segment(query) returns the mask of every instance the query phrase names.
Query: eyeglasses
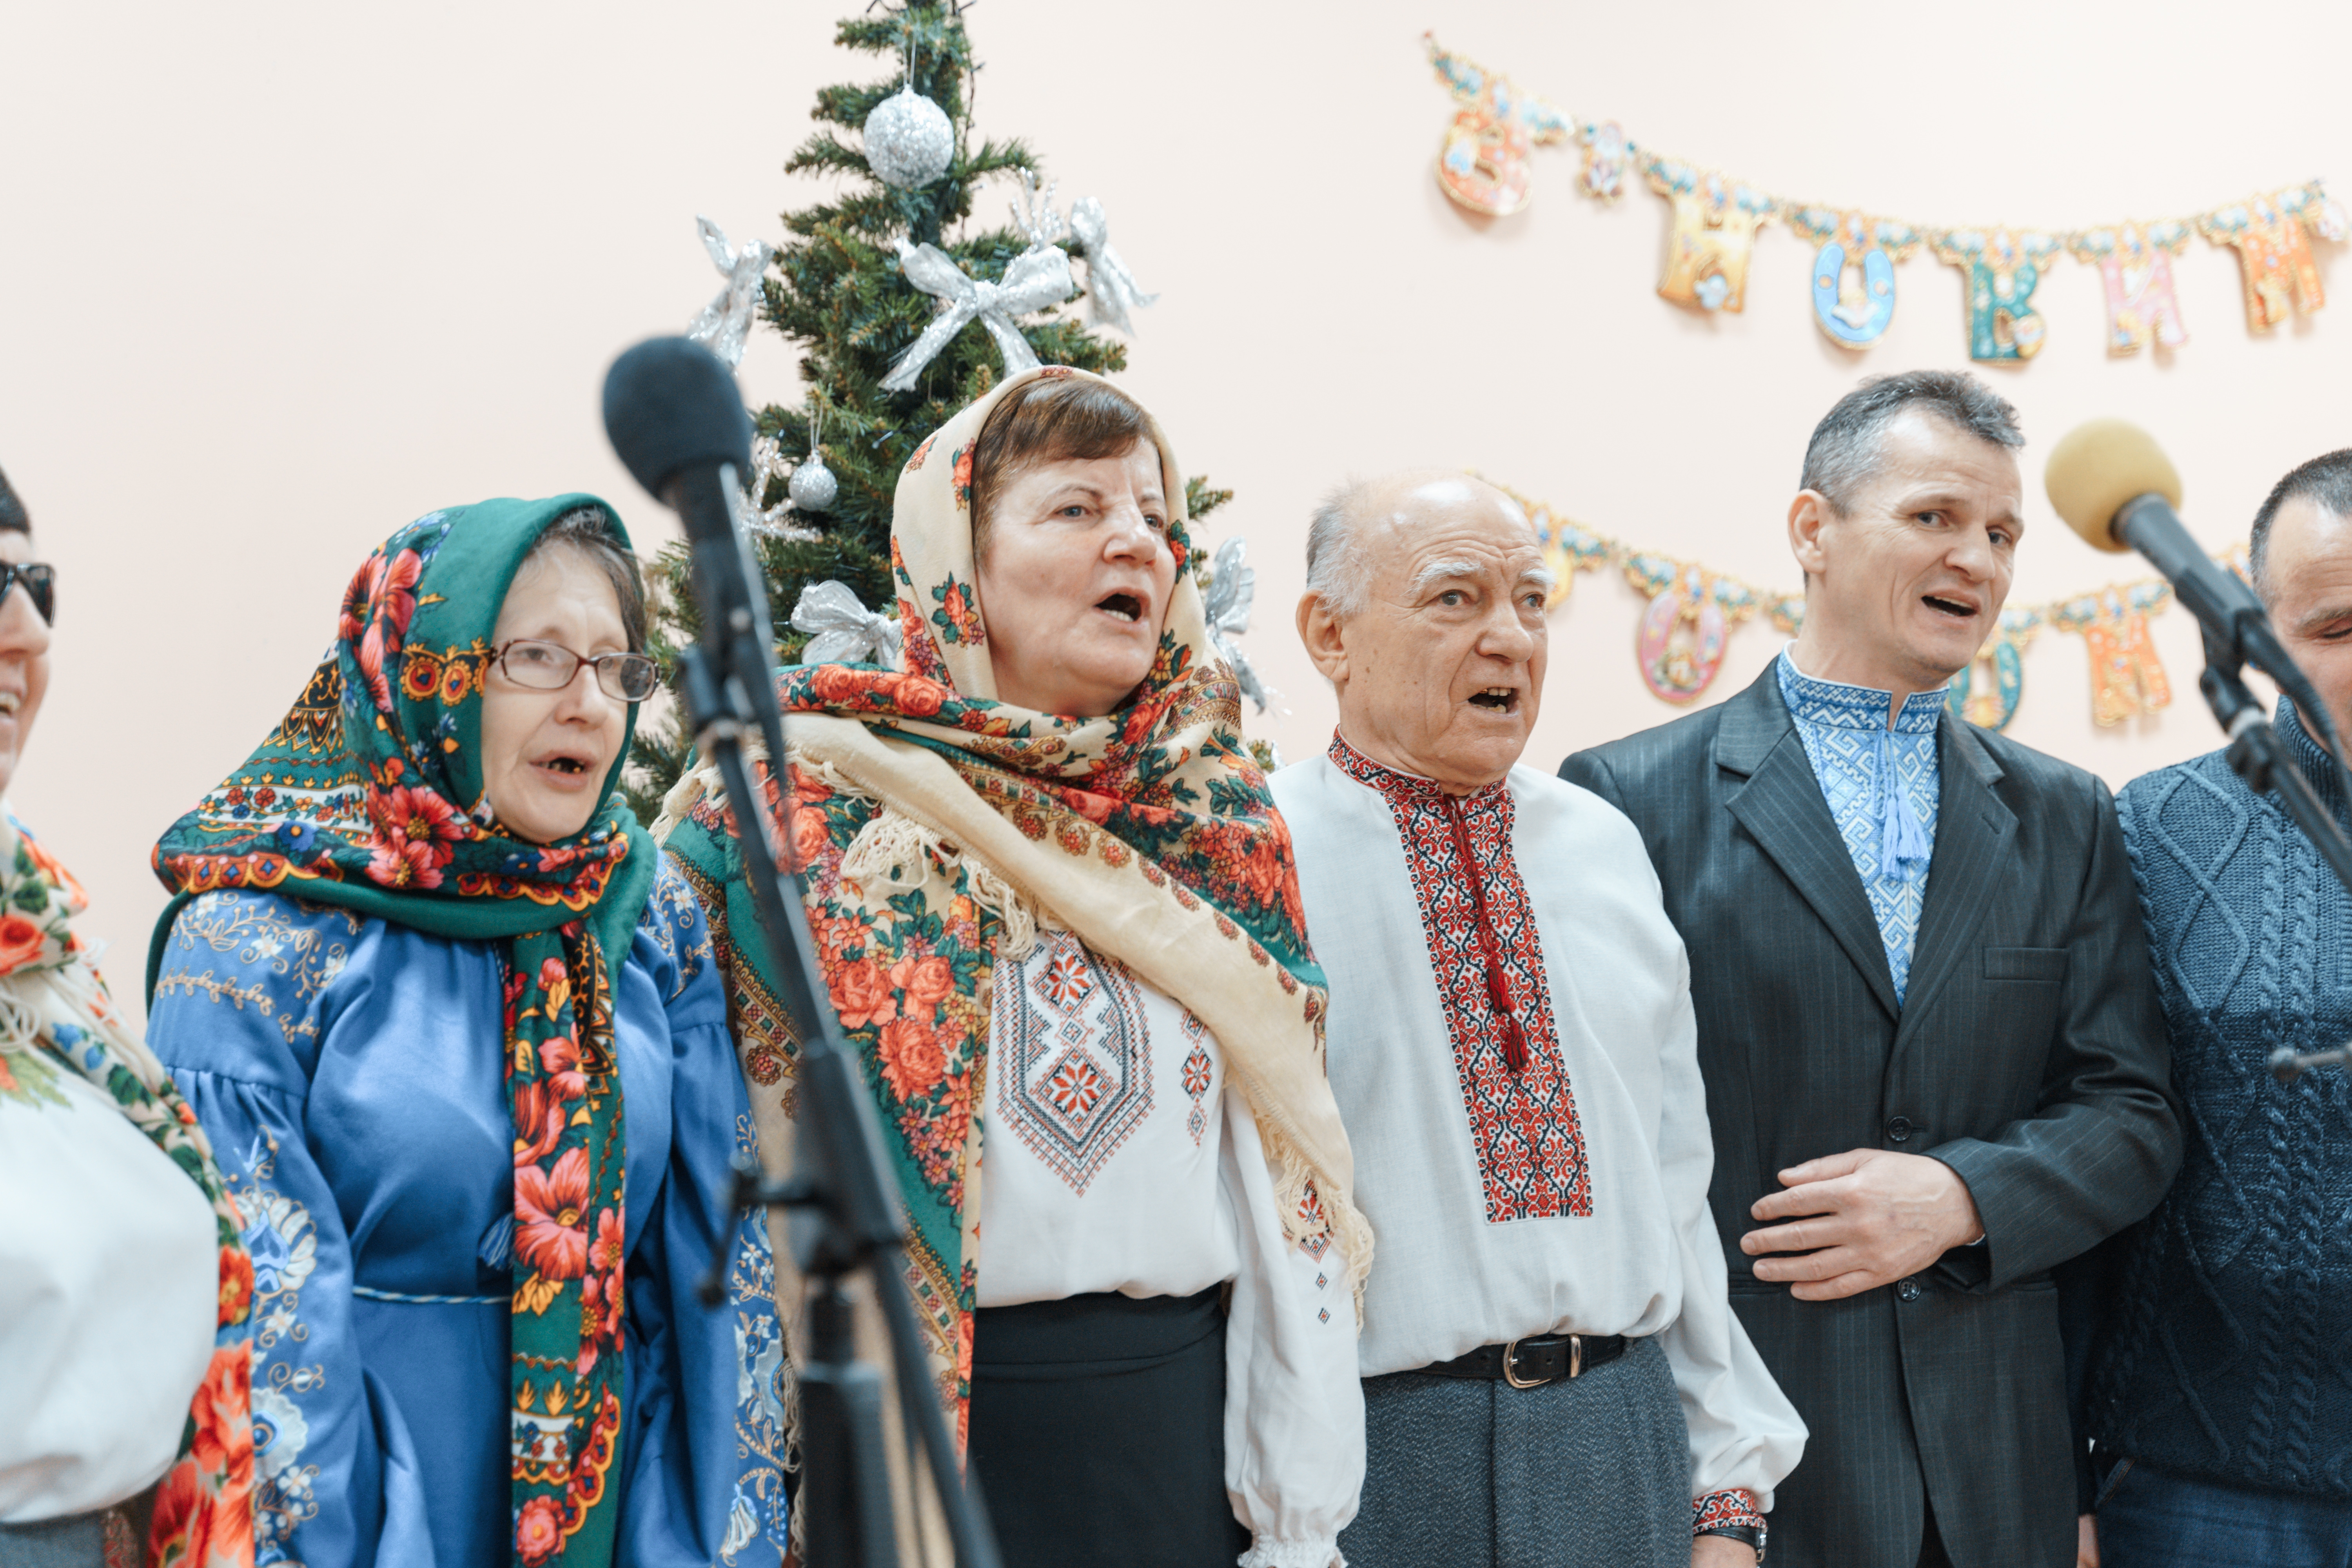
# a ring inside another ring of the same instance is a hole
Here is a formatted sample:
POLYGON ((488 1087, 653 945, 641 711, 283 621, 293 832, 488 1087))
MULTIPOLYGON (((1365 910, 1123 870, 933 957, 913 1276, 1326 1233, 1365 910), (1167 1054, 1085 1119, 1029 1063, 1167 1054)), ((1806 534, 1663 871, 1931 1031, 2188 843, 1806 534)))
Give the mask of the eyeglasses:
POLYGON ((516 684, 535 689, 560 690, 571 685, 582 663, 593 665, 599 688, 615 700, 635 703, 651 697, 659 682, 655 660, 640 653, 613 653, 588 659, 553 642, 535 639, 517 639, 492 652, 491 660, 516 684))
POLYGON ((52 564, 38 563, 0 563, 0 605, 4 605, 8 593, 21 582, 44 624, 54 626, 56 569, 52 564))

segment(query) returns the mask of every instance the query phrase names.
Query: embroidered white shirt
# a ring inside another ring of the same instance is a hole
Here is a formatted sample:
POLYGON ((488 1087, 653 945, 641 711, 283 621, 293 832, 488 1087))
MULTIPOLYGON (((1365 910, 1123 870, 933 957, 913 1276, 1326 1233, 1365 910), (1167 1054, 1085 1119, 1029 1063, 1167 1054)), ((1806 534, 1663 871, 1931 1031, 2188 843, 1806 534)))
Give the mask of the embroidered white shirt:
POLYGON ((976 1301, 984 1309, 1103 1291, 1137 1297, 1185 1296, 1233 1280, 1227 1345, 1225 1475, 1237 1516, 1256 1539, 1243 1568, 1324 1568, 1335 1559, 1337 1533, 1354 1517, 1365 1459, 1353 1302, 1339 1261, 1319 1239, 1313 1254, 1286 1239, 1254 1113, 1227 1076, 1216 1037, 1177 1002, 1065 931, 1047 929, 1024 961, 1000 964, 993 984, 976 1301))
POLYGON ((64 1104, 0 1094, 0 1522, 28 1523, 97 1510, 132 1497, 158 1480, 173 1461, 195 1392, 211 1362, 219 1289, 217 1220, 200 1189, 100 1089, 60 1068, 48 1075, 64 1104))
POLYGON ((1311 939, 1330 984, 1329 1076, 1355 1151, 1356 1195, 1378 1238, 1359 1362, 1365 1376, 1411 1370, 1492 1343, 1553 1332, 1657 1337, 1669 1360, 1689 1431, 1693 1498, 1744 1489, 1764 1508, 1801 1456, 1806 1430, 1728 1308, 1727 1266, 1707 1199, 1713 1157, 1683 944, 1663 910, 1658 882, 1634 826, 1589 792, 1521 766, 1496 786, 1457 800, 1464 834, 1486 873, 1482 891, 1502 975, 1526 1031, 1528 1068, 1516 1075, 1504 1067, 1493 1027, 1482 942, 1433 942, 1423 923, 1424 895, 1454 910, 1463 899, 1452 819, 1428 783, 1390 773, 1390 795, 1325 755, 1275 773, 1272 792, 1293 833, 1311 939))

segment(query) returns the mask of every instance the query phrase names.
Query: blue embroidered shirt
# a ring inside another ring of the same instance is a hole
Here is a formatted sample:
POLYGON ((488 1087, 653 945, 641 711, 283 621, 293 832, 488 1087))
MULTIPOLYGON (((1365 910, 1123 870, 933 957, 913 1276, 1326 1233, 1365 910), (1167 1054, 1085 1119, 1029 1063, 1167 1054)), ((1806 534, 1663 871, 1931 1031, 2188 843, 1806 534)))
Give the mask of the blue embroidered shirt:
POLYGON ((1933 851, 1940 791, 1936 731, 1947 700, 1945 689, 1912 694, 1889 729, 1891 692, 1807 677, 1784 649, 1776 665, 1780 689, 1879 925, 1898 1006, 1905 998, 1933 851))
MULTIPOLYGON (((513 1554, 509 1362, 513 1131, 503 1068, 502 943, 438 937, 271 892, 224 889, 199 897, 180 913, 166 948, 147 1034, 205 1127, 244 1217, 254 1266, 255 1563, 332 1567, 508 1568, 513 1554)), ((625 957, 611 963, 614 1052, 625 1100, 627 1314, 625 1436, 607 1482, 621 1494, 614 1562, 635 1565, 775 1567, 784 1552, 784 1415, 776 1379, 784 1354, 765 1226, 727 1212, 730 1156, 751 1145, 750 1105, 727 1028, 726 1002, 704 916, 685 879, 666 859, 625 957), (705 1309, 695 1289, 723 1250, 727 1303, 705 1309)))

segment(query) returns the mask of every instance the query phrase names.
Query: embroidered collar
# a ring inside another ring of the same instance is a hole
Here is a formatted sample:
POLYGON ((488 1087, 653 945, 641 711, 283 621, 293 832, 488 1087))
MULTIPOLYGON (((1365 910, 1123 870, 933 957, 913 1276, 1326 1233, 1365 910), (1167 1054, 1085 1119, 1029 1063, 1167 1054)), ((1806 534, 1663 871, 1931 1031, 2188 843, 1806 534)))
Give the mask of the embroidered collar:
POLYGON ((1591 1173, 1555 1018, 1539 931, 1514 850, 1515 808, 1506 780, 1464 795, 1450 795, 1436 782, 1377 763, 1334 733, 1328 755, 1342 771, 1381 796, 1399 835, 1454 1061, 1483 1184, 1487 1223, 1592 1215, 1591 1173))
POLYGON ((1341 771, 1393 801, 1401 799, 1438 803, 1451 797, 1466 812, 1487 808, 1508 793, 1507 779, 1496 781, 1465 795, 1452 795, 1435 780, 1399 770, 1374 761, 1350 744, 1336 728, 1327 755, 1341 771))
MULTIPOLYGON (((1887 731, 1889 708, 1893 700, 1891 691, 1809 677, 1795 665, 1790 647, 1784 647, 1776 665, 1780 690, 1792 717, 1804 721, 1843 729, 1887 731)), ((1947 704, 1948 687, 1908 696, 1892 728, 1898 734, 1932 734, 1947 704)))

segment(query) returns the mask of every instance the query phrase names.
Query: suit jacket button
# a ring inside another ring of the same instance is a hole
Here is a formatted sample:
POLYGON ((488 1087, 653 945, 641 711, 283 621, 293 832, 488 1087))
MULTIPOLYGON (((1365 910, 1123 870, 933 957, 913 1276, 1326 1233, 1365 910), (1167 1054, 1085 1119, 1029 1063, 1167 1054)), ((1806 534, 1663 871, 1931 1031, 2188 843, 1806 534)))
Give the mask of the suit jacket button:
POLYGON ((1906 1278, 1899 1282, 1896 1289, 1899 1299, 1906 1302, 1916 1301, 1923 1293, 1921 1286, 1916 1278, 1906 1278))
POLYGON ((1899 1115, 1890 1120, 1886 1125, 1886 1134, 1891 1141, 1899 1143, 1908 1142, 1916 1130, 1915 1124, 1907 1118, 1899 1115))

